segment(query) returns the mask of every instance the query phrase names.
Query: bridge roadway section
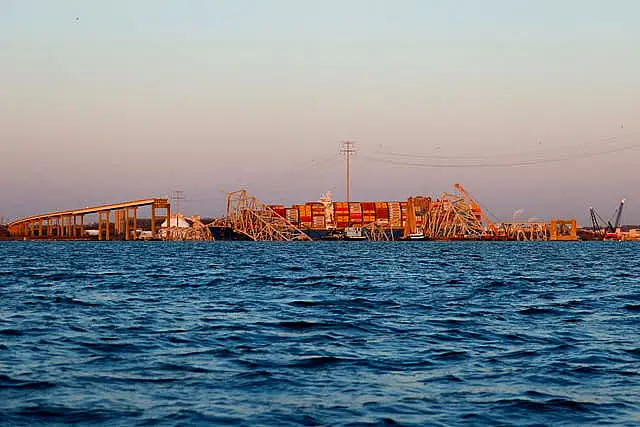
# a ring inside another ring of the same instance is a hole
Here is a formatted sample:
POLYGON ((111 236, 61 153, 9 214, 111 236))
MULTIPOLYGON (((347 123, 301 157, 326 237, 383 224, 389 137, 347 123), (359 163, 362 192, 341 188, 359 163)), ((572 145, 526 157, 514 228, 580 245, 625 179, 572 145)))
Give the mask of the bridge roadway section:
POLYGON ((90 214, 98 214, 98 240, 110 240, 117 238, 128 240, 136 240, 137 218, 137 209, 146 206, 151 206, 151 235, 156 236, 157 227, 156 222, 160 219, 170 219, 170 205, 168 199, 156 198, 150 198, 113 204, 90 207, 80 209, 42 214, 19 219, 7 225, 11 236, 16 237, 43 239, 80 239, 85 237, 85 228, 84 216, 90 214), (114 214, 114 234, 111 233, 111 214, 112 210, 114 214), (157 215, 156 209, 166 209, 166 215, 157 215))

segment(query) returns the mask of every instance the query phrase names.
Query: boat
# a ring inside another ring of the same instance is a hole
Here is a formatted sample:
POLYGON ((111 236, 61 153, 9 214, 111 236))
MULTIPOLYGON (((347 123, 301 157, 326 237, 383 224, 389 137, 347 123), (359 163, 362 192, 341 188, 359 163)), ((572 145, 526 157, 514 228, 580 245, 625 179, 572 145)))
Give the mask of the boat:
POLYGON ((422 228, 418 226, 417 228, 416 226, 416 231, 408 234, 405 239, 406 240, 425 240, 425 236, 424 232, 422 228))
POLYGON ((416 232, 417 233, 411 233, 407 236, 406 240, 425 240, 425 236, 424 233, 420 233, 416 232))
POLYGON ((344 240, 366 240, 366 236, 364 235, 363 230, 361 227, 346 227, 344 230, 344 240))

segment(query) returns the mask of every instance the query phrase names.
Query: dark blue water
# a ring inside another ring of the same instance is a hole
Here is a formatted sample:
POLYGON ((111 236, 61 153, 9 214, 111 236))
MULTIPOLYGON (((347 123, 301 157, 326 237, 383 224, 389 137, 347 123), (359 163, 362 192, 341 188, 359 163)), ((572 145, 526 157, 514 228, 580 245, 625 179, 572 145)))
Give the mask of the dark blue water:
POLYGON ((0 425, 248 425, 252 426, 339 425, 640 425, 640 244, 615 242, 529 243, 477 242, 177 243, 157 242, 0 242, 0 425))

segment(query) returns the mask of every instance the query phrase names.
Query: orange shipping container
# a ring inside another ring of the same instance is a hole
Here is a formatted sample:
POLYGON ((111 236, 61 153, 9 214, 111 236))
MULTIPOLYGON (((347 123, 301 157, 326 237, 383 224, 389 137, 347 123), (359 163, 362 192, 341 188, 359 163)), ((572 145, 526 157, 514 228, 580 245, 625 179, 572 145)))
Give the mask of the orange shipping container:
POLYGON ((312 222, 312 224, 313 228, 318 229, 322 229, 326 228, 325 224, 325 220, 324 216, 314 216, 312 222))

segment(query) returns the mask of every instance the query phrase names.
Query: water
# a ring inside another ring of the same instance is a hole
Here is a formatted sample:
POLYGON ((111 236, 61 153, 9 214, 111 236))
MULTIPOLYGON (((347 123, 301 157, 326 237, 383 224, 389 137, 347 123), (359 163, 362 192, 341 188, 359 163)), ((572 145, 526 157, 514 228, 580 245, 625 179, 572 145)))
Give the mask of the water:
POLYGON ((119 242, 0 242, 0 425, 218 425, 285 426, 308 425, 640 425, 640 244, 621 242, 550 242, 528 243, 480 242, 370 242, 284 243, 218 242, 207 243, 119 242))

